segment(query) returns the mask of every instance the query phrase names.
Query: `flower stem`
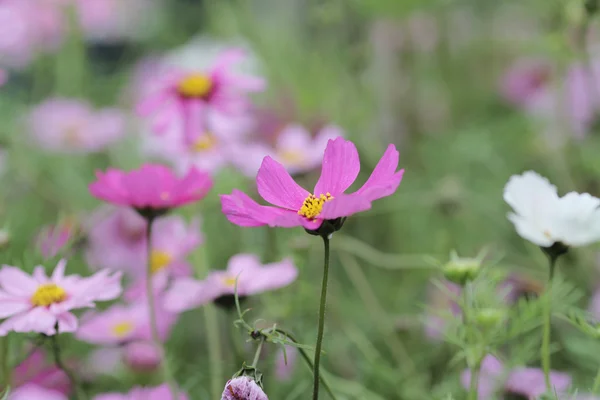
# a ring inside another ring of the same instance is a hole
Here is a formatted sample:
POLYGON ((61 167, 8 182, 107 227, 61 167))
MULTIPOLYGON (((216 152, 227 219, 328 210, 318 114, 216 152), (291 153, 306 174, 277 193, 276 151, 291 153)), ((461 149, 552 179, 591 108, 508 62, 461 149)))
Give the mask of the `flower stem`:
POLYGON ((600 390, 600 367, 595 378, 592 389, 592 394, 598 394, 598 393, 600 390))
POLYGON ((548 284, 546 290, 546 296, 544 304, 544 320, 541 353, 541 359, 544 375, 544 379, 547 392, 552 391, 550 376, 551 363, 550 358, 551 314, 552 296, 552 286, 556 262, 558 256, 554 255, 549 255, 549 275, 548 284))
MULTIPOLYGON (((472 306, 471 285, 467 282, 464 286, 462 291, 463 295, 463 305, 462 310, 463 318, 463 322, 467 330, 467 340, 470 345, 474 344, 472 339, 471 324, 471 317, 470 313, 472 306)), ((479 378, 481 366, 481 359, 479 358, 475 362, 469 361, 469 366, 471 377, 468 396, 468 400, 477 400, 478 396, 479 378)))
POLYGON ((468 399, 471 400, 477 400, 478 398, 478 394, 479 378, 481 367, 481 362, 479 362, 472 368, 471 369, 471 374, 470 387, 468 399))
POLYGON ((252 363, 251 366, 252 367, 256 368, 263 346, 264 342, 264 338, 263 337, 260 341, 258 346, 252 363))
POLYGON ((10 386, 11 380, 11 373, 9 351, 9 335, 4 337, 0 338, 0 389, 4 389, 10 386))
POLYGON ((315 349, 313 375, 313 400, 318 400, 319 394, 319 389, 320 377, 319 372, 323 337, 325 320, 325 314, 327 291, 329 269, 330 247, 330 241, 328 236, 322 236, 324 244, 324 266, 320 302, 319 317, 317 341, 315 349))
POLYGON ((87 399, 82 389, 76 376, 64 363, 61 356, 60 346, 58 340, 58 334, 54 335, 50 336, 54 358, 56 366, 66 374, 72 386, 73 390, 73 397, 77 400, 82 400, 87 399))
POLYGON ((154 216, 149 216, 145 218, 147 223, 146 230, 147 256, 146 287, 146 293, 147 297, 150 323, 151 333, 153 343, 163 356, 162 367, 164 379, 168 385, 171 395, 174 400, 179 398, 176 384, 169 367, 169 360, 167 356, 166 349, 161 340, 158 331, 153 283, 151 265, 152 241, 151 243, 152 229, 155 218, 154 216))

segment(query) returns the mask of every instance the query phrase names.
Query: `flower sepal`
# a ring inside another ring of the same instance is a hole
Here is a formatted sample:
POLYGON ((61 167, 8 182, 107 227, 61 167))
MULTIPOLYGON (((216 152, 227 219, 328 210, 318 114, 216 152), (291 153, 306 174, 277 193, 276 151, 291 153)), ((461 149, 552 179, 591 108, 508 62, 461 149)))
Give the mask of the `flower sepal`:
POLYGON ((331 220, 324 220, 320 227, 314 230, 306 229, 305 230, 308 234, 316 236, 327 237, 340 230, 343 226, 347 217, 341 217, 331 220))
POLYGON ((244 362, 240 370, 239 370, 232 376, 232 380, 243 376, 248 377, 255 381, 256 384, 263 390, 263 385, 262 381, 263 375, 258 369, 252 366, 249 366, 244 362))
POLYGON ((570 247, 561 242, 555 242, 555 243, 548 247, 541 247, 542 251, 549 257, 552 259, 556 259, 562 255, 566 254, 570 247))

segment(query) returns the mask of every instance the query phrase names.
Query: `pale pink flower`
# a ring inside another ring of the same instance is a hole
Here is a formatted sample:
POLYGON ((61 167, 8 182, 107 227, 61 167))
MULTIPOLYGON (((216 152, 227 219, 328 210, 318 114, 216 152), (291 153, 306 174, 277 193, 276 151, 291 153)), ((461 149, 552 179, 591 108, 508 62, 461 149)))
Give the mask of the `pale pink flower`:
POLYGON ((186 394, 180 391, 179 399, 173 399, 168 386, 165 384, 154 388, 148 388, 136 387, 127 394, 112 393, 96 395, 93 400, 187 400, 188 398, 186 394))
POLYGON ((120 273, 111 273, 106 270, 102 270, 89 277, 81 277, 77 275, 65 276, 66 260, 61 260, 57 265, 51 277, 47 276, 43 266, 37 266, 31 276, 16 267, 5 265, 0 270, 0 318, 5 319, 0 326, 0 336, 6 335, 9 331, 22 332, 35 332, 51 335, 64 332, 75 332, 78 327, 77 317, 70 312, 75 309, 95 307, 95 301, 102 301, 113 300, 121 294, 120 273))
POLYGON ((509 102, 518 106, 527 106, 535 97, 550 81, 552 70, 552 66, 549 61, 535 58, 519 59, 513 63, 502 77, 500 83, 500 94, 509 102))
POLYGON ((42 350, 36 349, 24 360, 20 364, 14 368, 12 376, 12 387, 16 389, 27 384, 32 384, 46 389, 55 391, 66 395, 70 392, 71 384, 69 379, 66 374, 52 363, 46 361, 46 355, 42 350))
POLYGON ((64 394, 60 392, 42 387, 32 383, 28 384, 20 387, 10 392, 7 400, 68 400, 68 397, 64 394))
POLYGON ((233 148, 232 161, 246 176, 255 177, 265 156, 270 156, 275 160, 283 165, 292 176, 312 171, 320 166, 323 158, 323 154, 329 140, 343 136, 343 131, 338 126, 328 125, 322 128, 314 138, 308 130, 299 124, 292 124, 287 126, 278 134, 273 147, 261 143, 239 144, 233 148))
POLYGON ((268 400, 267 396, 262 389, 254 380, 247 376, 241 376, 230 380, 226 383, 221 400, 268 400))
POLYGON ((119 110, 110 108, 95 110, 86 102, 78 100, 62 98, 53 98, 45 101, 31 110, 27 118, 27 124, 32 137, 40 147, 50 151, 72 153, 86 153, 102 151, 122 138, 125 132, 125 117, 119 110))
MULTIPOLYGON (((81 319, 80 327, 75 335, 79 340, 98 345, 117 345, 142 340, 151 340, 151 332, 148 307, 146 302, 138 302, 128 305, 115 305, 103 312, 91 311, 84 315, 81 319)), ((160 339, 166 340, 176 320, 176 315, 166 312, 159 306, 156 313, 157 326, 160 339)))
POLYGON ((363 186, 352 194, 344 194, 359 174, 360 164, 357 149, 353 143, 340 137, 328 142, 323 159, 321 175, 312 193, 299 186, 291 177, 284 166, 270 157, 265 157, 260 168, 256 179, 258 191, 262 198, 277 207, 260 205, 239 190, 234 190, 232 195, 221 195, 222 210, 230 222, 240 226, 251 227, 267 225, 271 226, 290 227, 301 226, 310 231, 315 231, 320 228, 324 221, 333 221, 339 226, 335 220, 341 220, 355 213, 370 209, 373 201, 393 194, 399 186, 404 170, 397 171, 399 154, 394 145, 390 144, 371 175, 363 186))
POLYGON ((296 279, 298 272, 290 259, 285 259, 281 262, 262 265, 258 257, 252 254, 238 254, 229 260, 227 270, 211 272, 205 280, 200 281, 190 278, 183 278, 175 280, 165 294, 164 301, 165 308, 170 311, 179 312, 193 308, 216 300, 224 296, 231 296, 235 294, 236 281, 237 279, 237 292, 240 297, 248 296, 287 286, 296 279))
POLYGON ((157 73, 155 88, 150 88, 147 94, 138 105, 138 112, 143 116, 152 116, 153 122, 153 130, 158 133, 164 133, 169 129, 176 129, 180 132, 181 138, 185 143, 190 144, 194 143, 199 135, 204 134, 205 120, 209 110, 233 117, 245 114, 248 110, 249 106, 247 95, 252 92, 263 91, 265 84, 262 79, 233 73, 234 65, 244 60, 246 53, 241 48, 234 48, 223 52, 216 58, 212 67, 207 70, 195 71, 173 68, 157 73))
POLYGON ((151 341, 137 341, 127 344, 124 349, 123 360, 125 365, 134 371, 153 371, 161 364, 163 357, 162 349, 158 347, 151 341))
POLYGON ((90 193, 97 198, 116 205, 133 207, 139 212, 162 213, 170 209, 200 200, 206 196, 213 183, 209 175, 192 167, 183 178, 178 178, 169 168, 162 165, 150 164, 144 164, 141 168, 128 172, 109 168, 105 173, 98 171, 96 175, 98 180, 89 185, 90 193))

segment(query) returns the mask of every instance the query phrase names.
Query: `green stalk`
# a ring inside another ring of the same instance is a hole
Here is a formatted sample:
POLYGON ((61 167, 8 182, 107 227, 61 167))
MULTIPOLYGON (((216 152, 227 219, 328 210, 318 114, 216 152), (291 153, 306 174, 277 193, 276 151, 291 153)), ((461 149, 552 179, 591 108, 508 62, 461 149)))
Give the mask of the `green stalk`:
POLYGON ((551 322, 552 291, 552 286, 557 256, 549 255, 549 274, 548 285, 546 289, 546 296, 544 304, 544 319, 541 352, 541 358, 545 384, 548 393, 552 390, 550 378, 551 363, 550 358, 551 322))
POLYGON ((319 389, 320 377, 319 372, 323 338, 325 319, 325 314, 327 291, 329 269, 330 247, 329 236, 322 236, 324 244, 324 266, 320 302, 317 341, 315 349, 313 376, 313 400, 318 400, 319 394, 319 389))
POLYGON ((50 336, 52 347, 53 354, 56 366, 66 374, 71 384, 73 391, 73 397, 77 400, 85 400, 86 397, 80 385, 76 375, 65 365, 62 359, 59 342, 58 341, 58 332, 57 334, 50 336))
POLYGON ((157 322, 156 315, 155 299, 153 285, 151 264, 152 242, 151 240, 153 223, 155 218, 152 216, 146 217, 147 225, 146 230, 147 252, 146 290, 148 305, 152 340, 157 349, 163 354, 162 370, 165 380, 168 385, 171 395, 173 399, 178 399, 178 389, 172 373, 170 370, 169 361, 165 347, 160 339, 157 322))
POLYGON ((599 368, 593 384, 592 393, 593 394, 598 394, 598 393, 600 390, 600 368, 599 368))
POLYGON ((264 342, 264 338, 263 337, 260 341, 255 354, 251 367, 256 368, 256 367, 258 363, 263 346, 264 342))
POLYGON ((0 388, 6 388, 10 386, 11 382, 11 372, 9 352, 9 335, 4 337, 0 338, 0 388))

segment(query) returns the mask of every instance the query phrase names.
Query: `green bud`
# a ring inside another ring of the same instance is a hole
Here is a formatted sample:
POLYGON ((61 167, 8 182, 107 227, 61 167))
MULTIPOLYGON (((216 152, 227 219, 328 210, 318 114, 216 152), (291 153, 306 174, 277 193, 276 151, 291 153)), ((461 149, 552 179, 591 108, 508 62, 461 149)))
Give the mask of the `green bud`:
POLYGON ((478 275, 481 269, 481 261, 473 258, 453 258, 453 259, 446 264, 443 268, 444 277, 449 281, 463 286, 468 282, 473 281, 478 275))
POLYGON ((482 308, 484 309, 477 310, 474 315, 474 320, 480 327, 489 329, 494 328, 505 321, 506 315, 505 311, 503 309, 491 308, 482 308))

